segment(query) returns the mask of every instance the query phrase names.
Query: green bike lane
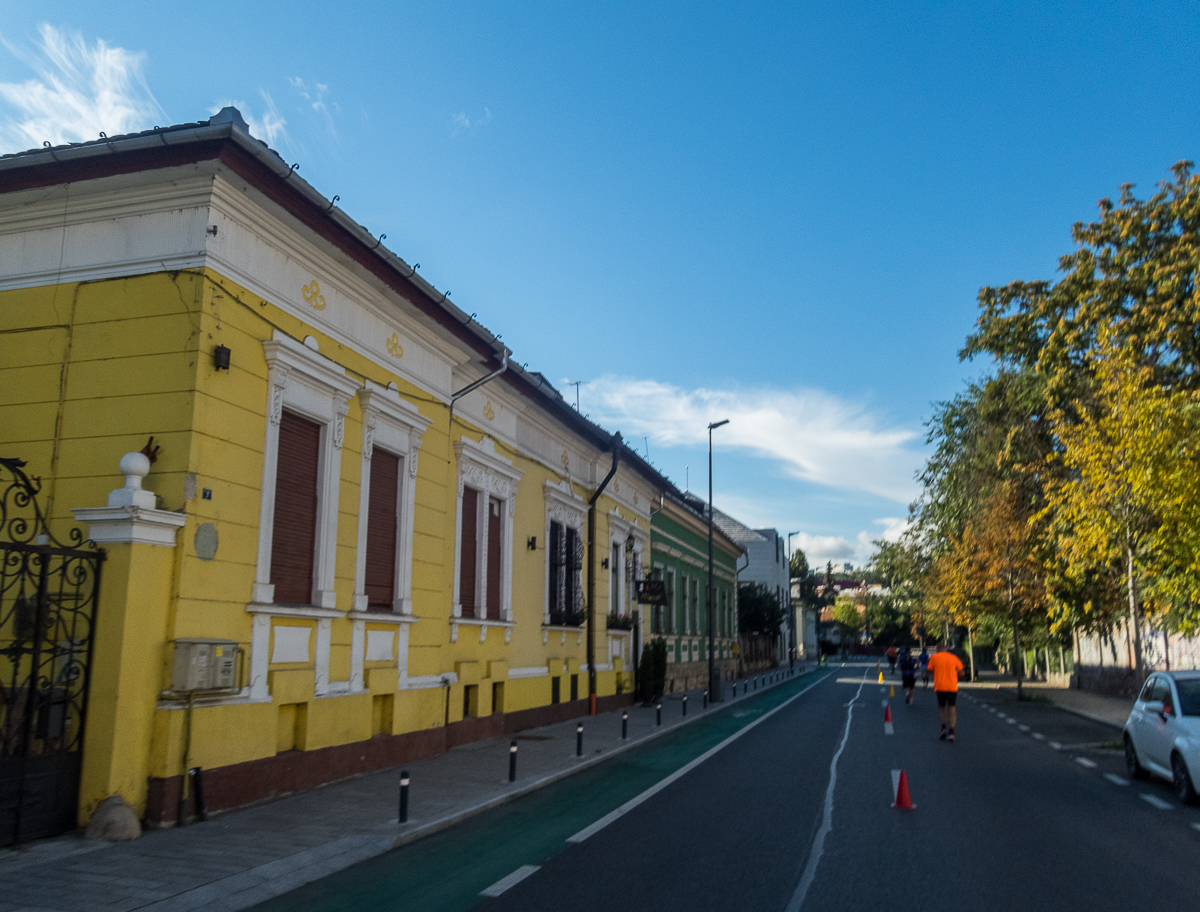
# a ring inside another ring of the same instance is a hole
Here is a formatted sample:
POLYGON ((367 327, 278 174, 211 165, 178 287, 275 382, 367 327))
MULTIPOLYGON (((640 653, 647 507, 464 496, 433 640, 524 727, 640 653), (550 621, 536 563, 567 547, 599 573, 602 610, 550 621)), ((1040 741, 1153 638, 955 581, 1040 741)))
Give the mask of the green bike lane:
POLYGON ((769 690, 733 700, 687 726, 560 781, 411 844, 363 862, 254 907, 262 912, 320 912, 394 910, 398 903, 427 912, 457 912, 478 904, 481 891, 525 865, 542 865, 569 846, 568 839, 732 737, 830 677, 833 670, 820 670, 784 682, 769 690))

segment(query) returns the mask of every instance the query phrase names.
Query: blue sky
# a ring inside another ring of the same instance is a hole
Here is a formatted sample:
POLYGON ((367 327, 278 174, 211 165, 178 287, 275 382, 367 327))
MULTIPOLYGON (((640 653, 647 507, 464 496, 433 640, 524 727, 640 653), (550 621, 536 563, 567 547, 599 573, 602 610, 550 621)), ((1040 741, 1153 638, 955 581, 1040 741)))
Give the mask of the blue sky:
POLYGON ((1129 180, 1147 195, 1177 159, 1197 157, 1200 12, 1196 3, 854 3, 733 4, 391 3, 360 7, 305 3, 8 3, 0 30, 0 151, 205 118, 218 105, 237 102, 259 136, 301 167, 301 174, 445 290, 572 399, 579 379, 582 410, 625 437, 679 484, 706 491, 706 422, 731 418, 714 436, 716 503, 748 524, 795 532, 813 560, 866 560, 872 539, 899 529, 923 458, 923 420, 987 365, 960 365, 956 354, 973 323, 979 286, 1053 276, 1073 222, 1092 218, 1097 200, 1129 180))

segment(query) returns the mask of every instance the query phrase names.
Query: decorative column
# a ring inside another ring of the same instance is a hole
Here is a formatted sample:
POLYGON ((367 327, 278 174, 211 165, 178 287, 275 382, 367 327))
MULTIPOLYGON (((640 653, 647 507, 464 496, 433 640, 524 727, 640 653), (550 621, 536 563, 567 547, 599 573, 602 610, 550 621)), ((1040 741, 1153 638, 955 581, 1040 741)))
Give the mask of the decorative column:
POLYGON ((75 519, 88 525, 90 539, 105 548, 106 558, 98 602, 79 801, 79 820, 87 820, 103 799, 120 794, 140 816, 145 810, 151 736, 167 641, 167 614, 172 595, 173 550, 178 529, 186 523, 185 515, 155 508, 155 494, 142 488, 142 480, 150 471, 150 462, 142 453, 127 453, 118 463, 126 485, 110 493, 107 507, 72 509, 75 519))

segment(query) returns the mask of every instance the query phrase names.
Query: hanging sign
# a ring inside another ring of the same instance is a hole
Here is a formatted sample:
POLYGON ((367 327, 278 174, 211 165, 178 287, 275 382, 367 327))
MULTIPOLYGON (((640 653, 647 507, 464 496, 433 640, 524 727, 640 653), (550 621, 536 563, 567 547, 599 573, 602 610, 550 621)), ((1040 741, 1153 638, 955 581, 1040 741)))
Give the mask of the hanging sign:
POLYGON ((666 605, 667 601, 665 581, 661 580, 637 580, 636 585, 636 596, 639 604, 666 605))

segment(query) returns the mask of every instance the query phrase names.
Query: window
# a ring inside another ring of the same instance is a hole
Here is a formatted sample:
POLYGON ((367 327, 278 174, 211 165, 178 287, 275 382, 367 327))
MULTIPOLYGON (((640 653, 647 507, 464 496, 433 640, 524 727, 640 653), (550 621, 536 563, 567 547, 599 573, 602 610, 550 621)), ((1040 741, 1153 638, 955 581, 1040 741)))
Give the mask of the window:
POLYGON ((621 613, 622 602, 621 595, 621 589, 624 577, 621 544, 613 543, 611 547, 609 584, 610 605, 608 613, 616 615, 621 613))
POLYGON ((679 617, 677 628, 678 632, 685 635, 691 633, 690 623, 689 619, 690 615, 688 604, 689 594, 689 578, 685 573, 682 577, 680 592, 680 602, 678 611, 679 617))
MULTIPOLYGON (((653 605, 651 608, 650 620, 651 618, 651 633, 660 634, 664 632, 664 616, 666 612, 665 606, 659 605, 653 605)), ((664 570, 661 565, 653 565, 651 572, 651 579, 658 581, 664 581, 664 589, 665 587, 665 579, 664 570)))
POLYGON ((568 479, 556 484, 548 482, 543 486, 546 506, 546 594, 544 624, 556 626, 579 626, 584 620, 582 589, 582 570, 585 550, 581 531, 586 521, 586 502, 574 492, 568 479))
POLYGON ((400 465, 399 456, 377 449, 370 460, 368 506, 368 524, 364 581, 364 593, 367 597, 367 609, 377 611, 392 611, 395 598, 397 535, 397 513, 400 465))
POLYGON ((582 605, 581 576, 583 556, 583 548, 579 532, 575 529, 551 520, 549 543, 550 580, 549 603, 549 621, 550 625, 578 626, 582 621, 582 605))
POLYGON ((469 487, 464 489, 461 499, 461 514, 460 523, 461 531, 459 601, 461 606, 460 617, 474 618, 477 605, 476 595, 478 543, 477 527, 478 523, 478 491, 469 487))
POLYGON ((274 506, 270 582, 274 588, 274 602, 307 605, 313 602, 313 576, 318 506, 318 487, 321 426, 284 410, 279 425, 279 450, 276 478, 277 492, 274 506))
POLYGON ((348 401, 360 386, 341 367, 319 354, 312 338, 302 344, 277 331, 263 346, 268 369, 268 392, 256 570, 251 603, 305 605, 331 609, 336 605, 334 582, 341 452, 348 401))
POLYGON ((675 580, 676 572, 673 567, 666 570, 666 605, 662 610, 666 618, 666 633, 674 633, 676 626, 676 592, 675 580))
POLYGON ((397 391, 368 382, 358 393, 363 419, 354 606, 355 611, 393 612, 404 615, 412 615, 411 586, 413 526, 415 497, 414 490, 421 436, 430 423, 413 405, 401 399, 397 391))
MULTIPOLYGON (((511 461, 496 453, 494 442, 486 438, 478 444, 466 438, 453 445, 458 461, 458 513, 456 527, 454 617, 486 621, 511 622, 512 523, 516 490, 521 473, 512 467, 511 461)), ((457 625, 452 625, 452 642, 457 636, 457 625)))
POLYGON ((699 581, 696 579, 691 579, 690 621, 689 632, 696 633, 700 632, 699 621, 699 581))

